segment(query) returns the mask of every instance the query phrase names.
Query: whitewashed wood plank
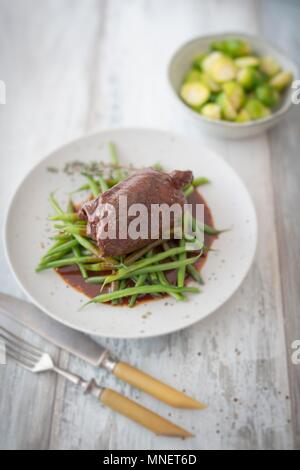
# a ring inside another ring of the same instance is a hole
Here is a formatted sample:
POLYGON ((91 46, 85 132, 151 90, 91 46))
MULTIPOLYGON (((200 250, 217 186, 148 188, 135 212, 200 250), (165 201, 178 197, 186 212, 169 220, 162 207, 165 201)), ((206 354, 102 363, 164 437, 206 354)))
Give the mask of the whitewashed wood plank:
POLYGON ((298 157, 299 144, 296 144, 295 139, 299 141, 298 125, 300 116, 298 108, 285 123, 285 130, 275 130, 270 133, 270 147, 272 151, 272 157, 274 189, 274 197, 276 212, 280 267, 284 313, 284 323, 286 335, 286 360, 289 371, 290 387, 290 394, 292 402, 292 418, 294 433, 295 448, 300 449, 300 415, 299 411, 300 395, 300 365, 292 363, 292 355, 294 351, 292 347, 293 343, 300 339, 300 330, 299 307, 300 298, 299 285, 299 267, 300 263, 299 240, 299 189, 300 167, 298 157))
MULTIPOLYGON (((6 360, 6 365, 0 365, 0 448, 7 450, 47 449, 50 441, 50 432, 52 420, 52 410, 55 400, 56 377, 51 374, 43 374, 43 376, 35 376, 28 371, 22 369, 7 357, 6 360)), ((7 321, 4 317, 0 317, 0 325, 34 345, 50 353, 56 362, 59 358, 59 353, 57 349, 50 345, 45 344, 43 340, 20 326, 7 321)))
MULTIPOLYGON (((294 106, 293 112, 288 116, 282 124, 278 126, 268 134, 269 143, 271 151, 271 162, 273 174, 274 202, 276 216, 282 291, 287 352, 287 364, 289 369, 290 387, 290 393, 292 404, 292 418, 294 433, 294 445, 295 449, 300 449, 300 414, 299 410, 300 396, 300 366, 293 364, 291 358, 292 351, 291 344, 300 338, 300 327, 299 306, 300 302, 299 279, 300 254, 299 247, 299 224, 300 224, 298 203, 299 199, 299 181, 300 175, 299 146, 300 142, 299 131, 299 106, 294 106)), ((260 12, 259 16, 262 29, 269 40, 274 42, 299 64, 299 16, 300 12, 298 2, 290 1, 284 4, 277 0, 273 2, 267 1, 260 5, 260 12)))

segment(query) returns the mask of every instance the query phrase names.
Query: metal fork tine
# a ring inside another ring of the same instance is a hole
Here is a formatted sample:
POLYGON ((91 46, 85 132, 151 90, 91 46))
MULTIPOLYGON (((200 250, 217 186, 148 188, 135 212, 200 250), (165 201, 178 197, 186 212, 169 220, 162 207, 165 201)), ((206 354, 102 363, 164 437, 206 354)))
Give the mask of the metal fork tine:
POLYGON ((25 360, 33 365, 39 361, 39 358, 35 356, 32 355, 23 349, 18 345, 13 343, 10 341, 5 341, 6 349, 9 349, 16 354, 20 355, 25 360))
POLYGON ((1 332, 14 339, 15 340, 24 344, 24 346, 34 353, 36 353, 40 355, 43 354, 43 351, 20 337, 0 326, 0 335, 1 333, 1 332))
POLYGON ((22 358, 21 360, 20 357, 10 350, 10 348, 7 348, 6 353, 7 355, 13 359, 14 359, 15 362, 24 368, 30 371, 32 371, 34 364, 29 363, 25 360, 22 358))
POLYGON ((31 354, 36 357, 41 357, 43 353, 44 352, 40 350, 34 346, 30 344, 21 338, 15 335, 2 327, 0 327, 0 335, 3 335, 7 337, 6 339, 9 340, 9 339, 18 345, 20 345, 31 354))
MULTIPOLYGON (((89 387, 90 382, 84 381, 81 377, 66 370, 56 367, 51 357, 48 353, 42 351, 15 335, 11 333, 4 328, 0 326, 0 338, 3 338, 5 343, 8 356, 12 358, 20 365, 24 368, 34 373, 40 373, 48 371, 54 371, 68 380, 77 385, 81 385, 83 387, 89 387)), ((102 391, 101 387, 97 387, 97 393, 102 391)))
POLYGON ((13 340, 9 337, 5 335, 0 332, 0 338, 4 339, 5 344, 18 351, 28 358, 29 359, 34 361, 34 362, 38 361, 41 356, 40 354, 32 353, 31 351, 24 347, 22 342, 21 341, 17 342, 17 340, 13 339, 13 340))

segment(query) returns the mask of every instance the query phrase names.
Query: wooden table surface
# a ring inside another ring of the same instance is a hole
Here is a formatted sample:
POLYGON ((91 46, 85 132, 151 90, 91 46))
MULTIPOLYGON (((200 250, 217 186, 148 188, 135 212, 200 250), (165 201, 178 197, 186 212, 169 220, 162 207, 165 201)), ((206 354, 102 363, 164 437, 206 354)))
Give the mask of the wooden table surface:
MULTIPOLYGON (((243 285, 230 301, 207 319, 184 331, 156 339, 137 341, 103 341, 120 357, 209 403, 209 409, 200 413, 170 409, 100 371, 95 374, 97 378, 194 432, 196 437, 185 441, 156 437, 99 405, 63 380, 49 374, 37 378, 11 364, 0 366, 0 449, 300 449, 300 366, 291 364, 292 342, 300 337, 300 257, 299 212, 300 188, 299 123, 300 107, 295 107, 281 125, 265 135, 240 142, 222 141, 202 136, 203 142, 223 155, 246 183, 256 206, 259 224, 259 243, 254 265, 243 285)), ((299 57, 300 36, 299 32, 300 6, 298 1, 203 0, 45 0, 0 0, 0 79, 6 82, 8 103, 0 106, 1 193, 0 222, 2 227, 8 201, 21 179, 33 165, 61 144, 90 132, 117 126, 140 126, 174 130, 191 136, 199 134, 197 126, 178 109, 167 89, 166 67, 171 54, 183 42, 198 35, 226 30, 234 30, 262 34, 297 61, 299 57)), ((24 298, 8 267, 0 244, 0 283, 2 291, 24 298)), ((79 360, 48 346, 62 365, 90 377, 96 372, 79 360)), ((43 340, 34 338, 39 345, 43 340)))

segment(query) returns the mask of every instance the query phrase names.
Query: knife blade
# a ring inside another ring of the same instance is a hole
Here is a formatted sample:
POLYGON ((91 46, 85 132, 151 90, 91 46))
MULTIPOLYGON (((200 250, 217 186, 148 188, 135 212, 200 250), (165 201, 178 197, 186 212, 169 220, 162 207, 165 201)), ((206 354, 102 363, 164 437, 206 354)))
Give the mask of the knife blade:
POLYGON ((32 304, 9 295, 0 293, 0 313, 11 318, 18 323, 20 323, 27 328, 38 334, 50 342, 63 349, 77 356, 94 366, 99 367, 109 352, 87 336, 60 323, 52 319, 32 304))
POLYGON ((9 295, 0 292, 0 313, 18 323, 38 334, 46 340, 91 364, 96 367, 102 367, 114 374, 118 378, 166 403, 171 406, 180 408, 199 409, 203 409, 207 406, 132 366, 113 357, 108 350, 101 346, 86 335, 76 330, 70 328, 52 319, 32 304, 9 295))

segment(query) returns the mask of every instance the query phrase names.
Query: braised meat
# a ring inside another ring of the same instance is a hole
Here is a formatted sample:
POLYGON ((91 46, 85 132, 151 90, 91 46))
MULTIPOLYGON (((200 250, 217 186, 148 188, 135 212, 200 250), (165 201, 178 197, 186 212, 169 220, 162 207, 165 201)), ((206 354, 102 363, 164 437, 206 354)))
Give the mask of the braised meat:
MULTIPOLYGON (((162 237, 162 230, 160 218, 158 222, 158 227, 150 226, 154 223, 151 214, 151 205, 165 205, 170 206, 176 204, 182 207, 186 201, 182 189, 192 182, 193 176, 191 171, 174 171, 168 174, 151 169, 145 169, 136 172, 123 181, 91 201, 84 203, 80 212, 80 216, 87 220, 87 235, 96 241, 103 256, 118 256, 127 254, 145 246, 155 239, 162 237), (130 213, 130 207, 136 204, 142 205, 147 211, 147 215, 142 211, 144 219, 147 223, 143 225, 144 228, 136 239, 132 239, 131 232, 129 231, 130 223, 136 219, 139 212, 130 213), (159 235, 153 236, 154 227, 159 235), (111 229, 114 225, 116 230, 111 229)), ((171 213, 170 226, 174 226, 175 216, 171 213)))

